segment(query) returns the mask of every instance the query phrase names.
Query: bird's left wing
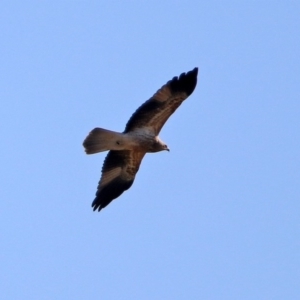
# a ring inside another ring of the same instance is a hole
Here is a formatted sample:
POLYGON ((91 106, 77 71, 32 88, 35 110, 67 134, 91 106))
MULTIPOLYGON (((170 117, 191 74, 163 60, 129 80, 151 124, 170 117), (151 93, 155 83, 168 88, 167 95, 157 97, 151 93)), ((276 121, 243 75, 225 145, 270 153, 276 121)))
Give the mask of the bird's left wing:
POLYGON ((130 188, 133 183, 135 176, 139 169, 140 164, 146 152, 133 151, 125 150, 123 151, 110 151, 106 157, 102 169, 102 175, 98 185, 96 196, 92 204, 93 210, 98 210, 99 211, 106 206, 113 200, 118 197, 126 190, 130 188))
POLYGON ((125 133, 139 129, 145 129, 157 135, 167 120, 172 114, 181 104, 195 89, 197 82, 198 67, 186 73, 182 73, 179 77, 175 77, 163 86, 147 101, 139 107, 129 120, 126 126, 124 133, 125 133))

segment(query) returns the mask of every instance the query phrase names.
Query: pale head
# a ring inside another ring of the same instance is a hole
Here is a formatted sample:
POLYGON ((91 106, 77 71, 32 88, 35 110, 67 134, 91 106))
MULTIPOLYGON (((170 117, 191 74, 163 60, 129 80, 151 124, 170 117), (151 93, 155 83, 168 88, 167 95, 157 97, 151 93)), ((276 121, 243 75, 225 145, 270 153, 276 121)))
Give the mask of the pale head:
POLYGON ((159 137, 155 137, 154 143, 152 145, 150 153, 151 152, 157 152, 167 150, 165 151, 170 151, 168 147, 159 137))

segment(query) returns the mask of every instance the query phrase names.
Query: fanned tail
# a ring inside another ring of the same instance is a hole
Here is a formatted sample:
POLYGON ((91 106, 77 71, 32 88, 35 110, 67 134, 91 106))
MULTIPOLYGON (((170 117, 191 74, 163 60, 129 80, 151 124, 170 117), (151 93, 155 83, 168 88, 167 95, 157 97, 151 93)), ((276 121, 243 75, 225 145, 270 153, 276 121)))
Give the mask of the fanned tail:
POLYGON ((100 128, 94 128, 89 134, 84 141, 83 144, 86 154, 94 154, 100 152, 111 150, 121 150, 121 146, 123 143, 123 134, 121 133, 116 132, 100 128))

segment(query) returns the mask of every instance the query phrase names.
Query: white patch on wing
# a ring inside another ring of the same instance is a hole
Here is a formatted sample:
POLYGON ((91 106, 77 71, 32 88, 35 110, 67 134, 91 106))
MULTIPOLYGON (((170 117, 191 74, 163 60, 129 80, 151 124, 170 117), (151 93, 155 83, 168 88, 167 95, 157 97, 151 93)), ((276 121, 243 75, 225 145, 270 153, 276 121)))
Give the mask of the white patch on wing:
POLYGON ((163 102, 167 101, 172 95, 172 94, 168 86, 164 85, 166 86, 164 86, 155 93, 152 98, 153 98, 158 101, 163 102))
POLYGON ((149 125, 153 127, 156 134, 158 134, 162 127, 168 119, 187 97, 186 93, 182 92, 183 93, 178 93, 169 100, 165 105, 164 109, 160 111, 155 115, 153 117, 149 123, 149 125))
POLYGON ((121 173, 122 169, 121 167, 117 167, 117 168, 112 169, 104 173, 102 176, 100 184, 100 187, 102 187, 106 185, 114 179, 118 177, 121 173))
POLYGON ((133 136, 137 137, 142 136, 142 137, 145 136, 153 137, 153 138, 155 137, 155 133, 153 132, 153 128, 150 126, 142 126, 144 127, 134 129, 134 131, 130 132, 130 135, 133 136))

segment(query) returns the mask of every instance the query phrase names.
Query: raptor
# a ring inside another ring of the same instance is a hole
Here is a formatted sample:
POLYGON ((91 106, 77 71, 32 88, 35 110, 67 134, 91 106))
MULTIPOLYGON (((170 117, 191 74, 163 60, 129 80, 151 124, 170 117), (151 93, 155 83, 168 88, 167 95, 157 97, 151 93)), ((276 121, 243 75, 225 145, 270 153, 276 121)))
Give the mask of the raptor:
POLYGON ((123 192, 131 187, 138 171, 142 160, 146 153, 152 153, 165 150, 169 151, 168 147, 158 136, 163 126, 168 119, 181 104, 186 99, 190 96, 196 87, 197 81, 198 67, 194 69, 170 80, 164 85, 148 100, 137 109, 126 124, 125 130, 121 133, 101 128, 96 128, 91 131, 83 142, 86 154, 92 154, 105 151, 109 151, 105 159, 102 169, 102 175, 97 188, 96 196, 92 204, 93 210, 100 210, 108 205, 113 200, 120 196, 123 192))

